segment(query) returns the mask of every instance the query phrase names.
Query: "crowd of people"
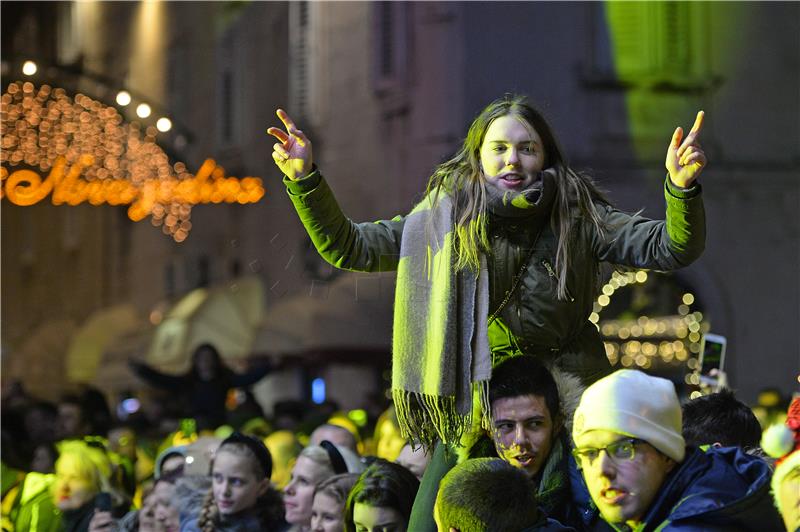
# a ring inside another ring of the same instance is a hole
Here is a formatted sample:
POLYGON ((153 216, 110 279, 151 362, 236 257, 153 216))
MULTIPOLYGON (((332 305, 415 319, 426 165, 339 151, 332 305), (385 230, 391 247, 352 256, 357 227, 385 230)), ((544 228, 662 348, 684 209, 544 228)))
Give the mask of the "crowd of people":
POLYGON ((131 363, 132 373, 168 394, 165 403, 181 404, 190 417, 170 424, 119 425, 92 389, 53 406, 18 395, 3 402, 3 526, 9 530, 107 531, 112 530, 417 532, 667 530, 797 530, 800 526, 800 398, 795 398, 781 422, 762 441, 759 420, 729 391, 713 392, 682 405, 671 380, 609 365, 597 327, 588 320, 598 289, 601 264, 672 271, 699 258, 705 246, 705 220, 699 176, 708 163, 698 140, 705 117, 701 110, 687 135, 677 127, 666 149, 664 188, 666 221, 618 211, 589 175, 572 169, 548 122, 524 97, 508 95, 489 104, 474 120, 459 151, 432 172, 423 200, 406 216, 360 224, 346 218, 312 156, 312 143, 283 110, 277 112, 286 129, 269 128, 276 140, 272 155, 301 220, 322 257, 337 267, 359 271, 397 271, 392 354, 392 404, 373 423, 361 424, 329 404, 330 410, 278 409, 269 421, 251 395, 231 406, 230 390, 254 382, 273 368, 265 364, 240 375, 227 369, 213 346, 199 346, 189 373, 172 377, 140 363, 131 363), (56 435, 47 429, 57 419, 62 430, 56 435))
POLYGON ((619 370, 586 386, 576 377, 526 356, 513 356, 495 366, 488 389, 492 423, 488 430, 476 422, 457 443, 439 443, 431 450, 402 437, 393 407, 362 427, 342 411, 312 407, 293 427, 277 427, 275 418, 256 417, 235 426, 226 423, 235 416, 226 408, 222 426, 186 433, 187 423, 174 420, 174 430, 165 434, 146 430, 145 424, 122 423, 112 415, 98 426, 108 413, 93 390, 68 396, 56 406, 18 393, 4 397, 2 435, 3 531, 351 531, 455 531, 711 530, 796 531, 800 522, 800 397, 791 402, 783 421, 764 435, 754 413, 729 390, 706 394, 681 405, 672 382, 637 370, 619 370))

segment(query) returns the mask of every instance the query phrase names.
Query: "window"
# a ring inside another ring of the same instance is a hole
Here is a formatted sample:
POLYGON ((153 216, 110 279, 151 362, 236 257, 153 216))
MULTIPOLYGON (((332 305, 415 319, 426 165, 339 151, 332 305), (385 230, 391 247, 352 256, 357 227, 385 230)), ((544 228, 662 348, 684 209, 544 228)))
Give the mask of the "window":
POLYGON ((221 147, 234 147, 240 142, 241 118, 241 81, 242 69, 240 64, 242 49, 240 37, 233 24, 222 38, 218 47, 217 108, 217 128, 218 140, 221 147))
POLYGON ((408 80, 408 62, 410 55, 409 23, 411 6, 407 3, 401 2, 384 2, 374 3, 373 19, 375 50, 373 61, 373 75, 375 89, 379 96, 386 95, 405 88, 408 80))
POLYGON ((290 113, 296 121, 308 123, 311 113, 310 95, 311 77, 311 36, 311 6, 308 1, 290 2, 289 9, 289 46, 290 54, 289 79, 290 113))
POLYGON ((708 36, 708 6, 702 3, 678 2, 604 2, 591 5, 594 28, 591 53, 591 79, 601 82, 614 82, 627 86, 648 86, 681 90, 698 89, 706 86, 711 82, 708 36))

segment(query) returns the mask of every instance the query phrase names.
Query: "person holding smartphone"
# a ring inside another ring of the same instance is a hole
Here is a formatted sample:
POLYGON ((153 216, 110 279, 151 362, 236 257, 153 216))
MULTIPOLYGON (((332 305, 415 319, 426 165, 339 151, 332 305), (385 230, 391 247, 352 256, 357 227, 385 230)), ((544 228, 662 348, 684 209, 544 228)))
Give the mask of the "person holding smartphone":
POLYGON ((533 356, 575 374, 588 384, 611 371, 599 332, 588 319, 598 290, 599 265, 604 261, 631 267, 670 270, 690 265, 704 250, 705 222, 701 190, 696 180, 708 162, 697 141, 705 116, 701 110, 687 136, 677 127, 668 146, 665 163, 668 174, 665 184, 666 220, 652 220, 616 210, 588 176, 571 167, 548 122, 523 96, 507 95, 490 103, 473 121, 462 145, 450 159, 437 166, 430 178, 424 199, 407 215, 371 223, 354 223, 343 214, 312 156, 312 143, 283 109, 276 111, 286 130, 272 127, 267 132, 277 138, 272 156, 283 175, 290 198, 322 258, 339 268, 368 272, 398 270, 393 335, 393 397, 403 434, 425 443, 457 441, 468 424, 474 390, 481 400, 482 412, 487 414, 486 389, 493 362, 518 354, 533 356))

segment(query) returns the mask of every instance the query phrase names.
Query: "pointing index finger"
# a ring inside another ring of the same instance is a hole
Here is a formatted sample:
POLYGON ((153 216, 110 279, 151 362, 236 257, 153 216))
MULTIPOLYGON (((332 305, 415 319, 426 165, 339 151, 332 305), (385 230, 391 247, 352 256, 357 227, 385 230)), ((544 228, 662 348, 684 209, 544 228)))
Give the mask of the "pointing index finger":
POLYGON ((686 149, 694 143, 702 128, 704 120, 704 111, 702 110, 697 113, 695 121, 689 133, 688 133, 678 149, 678 156, 681 157, 686 149))
POLYGON ((704 120, 704 111, 701 110, 697 113, 695 121, 690 132, 694 136, 698 135, 702 127, 704 120))

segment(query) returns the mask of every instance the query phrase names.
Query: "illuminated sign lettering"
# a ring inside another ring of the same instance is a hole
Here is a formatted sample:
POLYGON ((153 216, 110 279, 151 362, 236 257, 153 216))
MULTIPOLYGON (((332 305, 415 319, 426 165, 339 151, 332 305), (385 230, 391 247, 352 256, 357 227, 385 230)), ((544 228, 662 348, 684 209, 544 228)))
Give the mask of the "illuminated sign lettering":
POLYGON ((116 205, 130 204, 128 215, 131 220, 140 221, 153 212, 153 205, 177 203, 193 205, 205 203, 254 203, 261 199, 265 192, 260 178, 250 177, 239 179, 225 176, 224 170, 211 159, 205 161, 194 177, 187 179, 148 179, 138 183, 127 180, 111 179, 89 181, 79 178, 83 169, 95 163, 92 155, 83 155, 70 168, 63 157, 59 156, 45 180, 34 170, 22 169, 10 173, 4 166, 0 170, 0 176, 3 182, 3 196, 16 205, 27 206, 40 202, 50 194, 53 205, 76 205, 85 202, 95 205, 105 204, 116 205))

